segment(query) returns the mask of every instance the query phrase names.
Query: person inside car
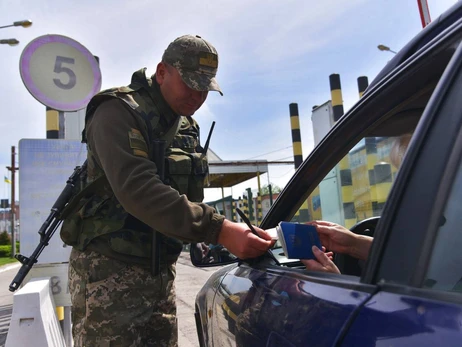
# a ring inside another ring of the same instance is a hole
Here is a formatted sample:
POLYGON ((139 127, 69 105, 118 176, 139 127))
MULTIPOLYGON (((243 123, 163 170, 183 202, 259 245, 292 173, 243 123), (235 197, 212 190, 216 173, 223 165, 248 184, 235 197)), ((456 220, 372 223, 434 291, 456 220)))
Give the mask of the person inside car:
MULTIPOLYGON (((345 254, 363 261, 367 260, 372 243, 373 238, 369 236, 355 234, 343 226, 338 224, 326 221, 314 221, 306 223, 316 227, 323 249, 321 250, 315 246, 311 248, 316 259, 300 259, 309 271, 318 271, 336 273, 341 273, 333 261, 331 255, 330 257, 323 252, 324 248, 335 253, 345 254)), ((400 167, 413 133, 407 133, 398 137, 393 143, 390 150, 390 161, 396 168, 400 167)))

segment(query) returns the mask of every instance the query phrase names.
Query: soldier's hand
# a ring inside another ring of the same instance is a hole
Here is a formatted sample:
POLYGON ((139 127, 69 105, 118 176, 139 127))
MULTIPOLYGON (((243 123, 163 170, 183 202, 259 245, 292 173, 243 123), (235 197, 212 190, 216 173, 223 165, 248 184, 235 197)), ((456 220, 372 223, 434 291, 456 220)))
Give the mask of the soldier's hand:
POLYGON ((235 223, 228 220, 224 220, 218 239, 218 242, 226 247, 229 251, 240 259, 253 258, 257 257, 265 253, 276 241, 271 240, 271 236, 264 230, 257 227, 253 227, 261 237, 254 235, 246 224, 242 223, 235 223))

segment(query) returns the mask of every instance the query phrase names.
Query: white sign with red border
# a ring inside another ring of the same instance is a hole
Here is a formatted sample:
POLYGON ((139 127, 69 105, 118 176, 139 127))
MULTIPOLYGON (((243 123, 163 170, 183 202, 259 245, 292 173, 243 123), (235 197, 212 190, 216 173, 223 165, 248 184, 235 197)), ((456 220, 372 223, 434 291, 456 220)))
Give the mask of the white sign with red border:
POLYGON ((55 110, 67 112, 75 111, 85 108, 92 97, 100 91, 102 80, 98 62, 91 52, 78 42, 68 37, 59 35, 44 35, 35 39, 28 44, 23 51, 20 60, 20 73, 24 84, 28 90, 39 102, 55 110))

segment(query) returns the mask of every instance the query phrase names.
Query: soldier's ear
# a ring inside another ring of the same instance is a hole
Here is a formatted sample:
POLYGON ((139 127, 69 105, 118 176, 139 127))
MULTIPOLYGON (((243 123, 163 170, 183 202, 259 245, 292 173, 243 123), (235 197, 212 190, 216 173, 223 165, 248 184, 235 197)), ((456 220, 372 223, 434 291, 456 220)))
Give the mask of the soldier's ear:
POLYGON ((156 80, 159 85, 163 85, 162 84, 165 79, 166 73, 167 73, 167 69, 166 65, 162 62, 161 62, 157 65, 156 72, 156 80))

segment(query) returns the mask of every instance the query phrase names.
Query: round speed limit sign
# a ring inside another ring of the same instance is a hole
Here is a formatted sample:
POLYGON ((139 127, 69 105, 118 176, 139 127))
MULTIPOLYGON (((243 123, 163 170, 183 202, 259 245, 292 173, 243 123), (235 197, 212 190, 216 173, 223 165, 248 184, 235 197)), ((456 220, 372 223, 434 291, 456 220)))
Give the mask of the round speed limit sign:
POLYGON ((23 82, 30 93, 42 104, 59 111, 75 111, 85 108, 90 100, 101 89, 101 74, 97 60, 83 45, 73 39, 59 35, 44 35, 35 39, 28 44, 23 51, 20 60, 20 72, 23 82))

